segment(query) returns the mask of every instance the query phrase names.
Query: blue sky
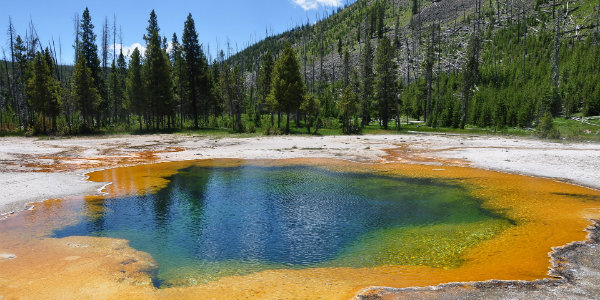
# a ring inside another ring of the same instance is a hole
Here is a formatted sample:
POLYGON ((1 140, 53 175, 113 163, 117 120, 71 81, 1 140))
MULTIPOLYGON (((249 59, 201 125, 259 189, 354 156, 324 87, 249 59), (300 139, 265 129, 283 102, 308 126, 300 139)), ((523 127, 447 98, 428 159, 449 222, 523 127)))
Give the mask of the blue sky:
POLYGON ((17 1, 4 1, 0 16, 0 49, 9 53, 8 39, 5 35, 10 15, 18 34, 25 35, 30 19, 35 26, 42 43, 46 46, 53 38, 58 49, 59 38, 62 44, 62 63, 70 64, 73 60, 74 25, 73 20, 75 15, 81 15, 85 7, 89 7, 97 36, 97 43, 100 43, 101 29, 106 16, 111 25, 116 14, 117 23, 122 29, 123 47, 125 52, 137 43, 144 45, 143 37, 150 11, 155 8, 162 34, 170 39, 174 31, 181 38, 184 22, 189 12, 193 14, 201 43, 210 45, 210 52, 215 55, 218 41, 221 49, 225 48, 226 40, 230 40, 233 50, 237 47, 241 50, 248 42, 263 39, 267 28, 275 33, 283 32, 291 26, 306 21, 308 16, 313 23, 317 14, 321 14, 335 6, 343 5, 347 0, 215 0, 194 1, 172 0, 165 1, 97 0, 61 0, 57 1, 41 0, 21 0, 17 1))

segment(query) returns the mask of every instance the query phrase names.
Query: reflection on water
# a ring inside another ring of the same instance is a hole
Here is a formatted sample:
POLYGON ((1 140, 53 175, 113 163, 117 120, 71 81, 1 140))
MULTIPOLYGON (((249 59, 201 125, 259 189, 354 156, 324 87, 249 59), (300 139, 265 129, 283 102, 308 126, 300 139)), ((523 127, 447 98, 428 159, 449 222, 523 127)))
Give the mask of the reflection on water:
POLYGON ((502 231, 511 226, 510 221, 482 209, 478 200, 470 196, 464 188, 440 180, 382 176, 374 174, 338 173, 311 167, 274 167, 240 166, 236 167, 190 167, 182 170, 169 178, 169 184, 157 192, 136 196, 88 200, 84 206, 83 216, 77 224, 55 231, 55 237, 90 235, 128 239, 134 248, 150 253, 160 265, 158 276, 163 286, 205 282, 229 275, 244 274, 266 269, 330 266, 369 267, 381 265, 423 265, 450 268, 460 265, 461 255, 465 249, 502 231))

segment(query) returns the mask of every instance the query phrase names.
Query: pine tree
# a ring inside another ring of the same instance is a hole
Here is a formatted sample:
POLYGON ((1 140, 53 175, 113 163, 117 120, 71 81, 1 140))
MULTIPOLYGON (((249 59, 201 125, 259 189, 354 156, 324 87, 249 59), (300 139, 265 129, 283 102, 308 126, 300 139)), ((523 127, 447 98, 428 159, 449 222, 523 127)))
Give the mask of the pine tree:
POLYGON ((128 75, 126 81, 126 93, 128 102, 132 113, 137 114, 139 123, 139 130, 142 131, 142 116, 144 113, 146 104, 145 101, 145 93, 142 72, 141 56, 138 48, 135 48, 132 54, 129 69, 128 75))
POLYGON ((52 131, 56 133, 58 131, 57 124, 57 118, 60 114, 62 105, 61 100, 61 87, 60 83, 56 77, 55 79, 56 69, 57 67, 48 47, 44 52, 44 59, 48 68, 48 73, 45 75, 48 77, 49 96, 46 100, 46 109, 47 113, 51 119, 52 123, 52 131))
POLYGON ((418 0, 410 0, 412 1, 411 6, 411 11, 413 16, 419 14, 420 9, 418 0))
POLYGON ((244 130, 241 119, 243 92, 243 88, 244 86, 241 72, 239 66, 231 68, 225 61, 222 65, 220 75, 220 84, 219 84, 224 101, 228 103, 229 109, 232 119, 232 126, 234 131, 241 132, 244 130))
POLYGON ((179 43, 177 35, 174 33, 172 37, 172 49, 170 55, 171 64, 173 67, 172 73, 174 89, 174 96, 179 102, 179 116, 180 114, 179 125, 181 129, 185 126, 183 124, 184 120, 184 101, 187 97, 184 79, 186 73, 185 70, 185 62, 183 57, 182 48, 181 44, 179 43))
POLYGON ((173 124, 174 106, 170 65, 168 57, 162 43, 159 31, 156 14, 153 9, 148 22, 147 33, 144 37, 146 41, 147 45, 146 53, 144 63, 144 70, 146 90, 146 95, 150 109, 147 113, 152 124, 147 124, 147 126, 152 125, 156 129, 163 128, 166 118, 166 124, 168 128, 173 124))
POLYGON ((351 68, 350 55, 349 51, 347 48, 344 50, 343 59, 343 72, 344 82, 343 80, 344 87, 348 86, 350 83, 350 76, 351 68))
POLYGON ((84 127, 83 130, 86 131, 93 125, 93 115, 96 110, 100 100, 100 96, 97 89, 90 69, 86 64, 85 58, 82 52, 78 52, 72 78, 73 82, 73 96, 82 115, 84 127))
POLYGON ((209 75, 208 77, 210 81, 209 85, 211 86, 209 97, 210 102, 210 106, 212 110, 212 117, 211 124, 216 124, 216 120, 218 116, 222 114, 224 109, 223 107, 224 103, 223 100, 219 81, 220 75, 220 69, 221 67, 215 58, 212 63, 209 69, 209 75))
POLYGON ((123 121, 125 105, 124 97, 125 93, 125 75, 126 77, 125 60, 121 50, 120 56, 117 61, 113 61, 111 65, 109 77, 109 88, 111 103, 112 113, 113 123, 119 121, 123 121))
MULTIPOLYGON (((259 97, 260 97, 258 111, 259 114, 262 114, 262 109, 267 103, 267 98, 271 90, 272 82, 272 76, 274 65, 274 60, 272 55, 270 51, 267 51, 263 56, 261 65, 258 71, 257 85, 259 97)), ((273 119, 272 124, 273 126, 273 119)))
POLYGON ((297 111, 304 97, 304 85, 302 79, 296 54, 290 43, 286 43, 283 52, 276 62, 273 70, 272 89, 269 97, 278 103, 278 107, 284 111, 287 115, 286 131, 289 135, 289 118, 291 113, 297 111))
POLYGON ((361 65, 361 74, 362 79, 361 86, 361 112, 362 126, 368 125, 370 121, 371 111, 371 103, 373 96, 373 84, 374 80, 373 67, 373 49, 370 40, 366 41, 364 50, 362 54, 361 65))
MULTIPOLYGON (((96 41, 96 35, 94 32, 94 26, 91 19, 89 10, 87 6, 82 15, 78 40, 78 45, 75 46, 81 53, 84 60, 84 64, 88 68, 93 79, 94 88, 95 88, 101 97, 100 101, 104 101, 107 99, 105 91, 103 77, 101 73, 100 62, 96 41)), ((100 110, 93 110, 96 114, 96 126, 99 127, 101 120, 101 114, 100 110)))
POLYGON ((461 107, 461 115, 460 128, 464 129, 466 124, 472 91, 478 77, 479 69, 479 64, 480 38, 478 34, 474 34, 469 41, 467 48, 467 55, 465 64, 463 68, 462 98, 461 107))
POLYGON ((29 123, 28 120, 29 115, 28 112, 28 107, 26 99, 26 90, 28 62, 27 53, 27 48, 23 40, 20 35, 17 35, 13 46, 13 52, 16 70, 12 85, 13 85, 13 97, 14 101, 13 108, 18 115, 19 119, 19 124, 27 131, 29 123))
POLYGON ((45 134, 47 132, 46 125, 46 117, 50 117, 52 121, 52 129, 55 133, 57 129, 56 119, 60 112, 60 91, 58 82, 53 78, 51 65, 48 64, 49 53, 47 48, 45 53, 37 52, 34 58, 31 62, 31 75, 27 82, 26 86, 29 104, 37 114, 41 114, 42 118, 42 129, 45 134))
POLYGON ((395 73, 396 67, 394 61, 394 52, 390 41, 386 36, 380 40, 377 50, 375 61, 375 68, 376 72, 375 83, 375 89, 376 97, 379 109, 379 115, 382 127, 387 130, 390 117, 390 112, 392 104, 396 98, 396 91, 395 87, 396 83, 395 73))
POLYGON ((202 74, 204 70, 203 54, 198 39, 198 35, 195 28, 195 23, 190 13, 185 21, 182 42, 182 49, 185 62, 185 73, 183 78, 184 84, 187 90, 188 102, 191 107, 193 119, 194 119, 194 128, 199 128, 199 121, 200 91, 198 90, 201 86, 202 74))
POLYGON ((378 39, 379 39, 383 38, 385 31, 385 9, 386 9, 385 5, 386 1, 382 1, 377 3, 377 28, 376 28, 378 39))
POLYGON ((239 65, 236 65, 230 73, 231 92, 230 93, 231 101, 233 105, 232 108, 232 112, 234 117, 233 124, 233 130, 237 132, 244 132, 244 128, 242 122, 242 117, 244 94, 245 86, 242 71, 239 65))
POLYGON ((31 75, 27 83, 26 88, 29 104, 33 109, 34 112, 42 115, 42 122, 43 132, 46 133, 45 120, 46 117, 45 102, 49 94, 48 79, 46 75, 49 71, 41 53, 37 51, 36 55, 31 63, 31 75))
POLYGON ((560 132, 555 128, 552 115, 549 109, 545 112, 545 113, 543 118, 542 118, 538 127, 538 135, 542 138, 556 139, 560 138, 560 132))
POLYGON ((126 93, 127 64, 121 48, 117 61, 118 83, 119 96, 118 100, 120 101, 120 105, 117 107, 117 111, 121 113, 116 115, 120 117, 121 121, 128 121, 129 105, 126 99, 125 93, 126 93))
MULTIPOLYGON (((304 99, 300 107, 300 109, 306 113, 307 123, 306 125, 308 134, 311 134, 311 128, 317 119, 321 109, 321 105, 319 99, 312 94, 307 94, 304 99)), ((317 132, 318 128, 317 126, 315 133, 317 132)))
POLYGON ((432 97, 433 89, 432 91, 433 77, 434 58, 435 34, 435 28, 432 24, 430 33, 431 40, 427 45, 425 59, 424 64, 426 84, 426 100, 424 112, 425 113, 424 117, 425 121, 428 125, 432 125, 433 117, 432 113, 433 109, 432 102, 432 97))
POLYGON ((358 111, 358 104, 357 97, 351 86, 347 86, 344 90, 340 99, 338 103, 338 109, 340 112, 340 118, 342 122, 342 130, 344 134, 350 134, 354 133, 352 121, 358 111))

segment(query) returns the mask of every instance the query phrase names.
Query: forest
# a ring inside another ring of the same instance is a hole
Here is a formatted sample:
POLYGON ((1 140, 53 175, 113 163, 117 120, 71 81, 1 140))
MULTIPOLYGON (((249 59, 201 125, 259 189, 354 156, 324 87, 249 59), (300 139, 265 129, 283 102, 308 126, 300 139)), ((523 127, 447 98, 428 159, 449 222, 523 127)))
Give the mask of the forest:
POLYGON ((445 0, 435 1, 413 0, 357 0, 277 35, 272 35, 234 54, 229 45, 210 61, 207 54, 208 45, 200 44, 193 16, 189 14, 180 35, 161 32, 156 11, 150 13, 145 36, 146 50, 136 49, 129 55, 116 51, 117 25, 105 21, 99 39, 87 8, 75 22, 75 60, 71 66, 59 65, 55 43, 41 43, 32 24, 23 36, 17 32, 10 20, 8 26, 8 51, 0 62, 0 133, 5 134, 45 135, 67 135, 103 132, 130 132, 225 129, 231 132, 260 132, 266 134, 298 133, 317 134, 329 129, 345 134, 357 134, 371 128, 394 131, 407 126, 440 129, 480 128, 493 132, 514 128, 540 131, 542 135, 557 138, 560 134, 553 127, 553 119, 581 119, 600 115, 600 65, 599 2, 589 0, 568 1, 564 0, 445 0))

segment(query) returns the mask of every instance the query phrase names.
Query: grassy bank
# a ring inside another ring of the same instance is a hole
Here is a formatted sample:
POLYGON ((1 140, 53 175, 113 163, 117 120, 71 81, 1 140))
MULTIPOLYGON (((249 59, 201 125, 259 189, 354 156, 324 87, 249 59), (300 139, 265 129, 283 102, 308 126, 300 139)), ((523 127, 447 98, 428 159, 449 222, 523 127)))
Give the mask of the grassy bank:
MULTIPOLYGON (((184 124, 185 129, 140 130, 135 126, 116 126, 98 129, 91 133, 83 134, 76 134, 60 133, 55 136, 95 136, 127 134, 133 135, 162 133, 167 134, 179 134, 201 136, 226 137, 251 137, 283 134, 286 120, 282 119, 281 128, 277 128, 277 118, 275 118, 274 126, 270 127, 270 121, 269 117, 264 117, 260 127, 248 120, 244 122, 246 131, 240 133, 226 127, 228 121, 223 119, 208 126, 197 129, 189 129, 192 124, 184 124)), ((416 120, 410 120, 403 119, 399 131, 393 122, 388 129, 383 129, 377 122, 372 122, 363 128, 360 134, 428 133, 463 134, 492 135, 532 137, 537 137, 537 128, 506 127, 502 128, 484 127, 479 127, 475 125, 468 125, 463 129, 448 127, 430 127, 416 120)), ((600 142, 600 117, 580 119, 554 118, 554 124, 562 137, 558 140, 584 142, 600 142)), ((324 136, 343 135, 340 123, 337 119, 330 118, 323 121, 321 126, 315 135, 324 136)), ((291 119, 290 124, 290 135, 308 135, 305 124, 301 121, 298 126, 291 119)), ((15 130, 0 131, 0 136, 30 136, 45 137, 48 135, 37 134, 15 130)), ((314 132, 314 126, 310 131, 314 132)))

